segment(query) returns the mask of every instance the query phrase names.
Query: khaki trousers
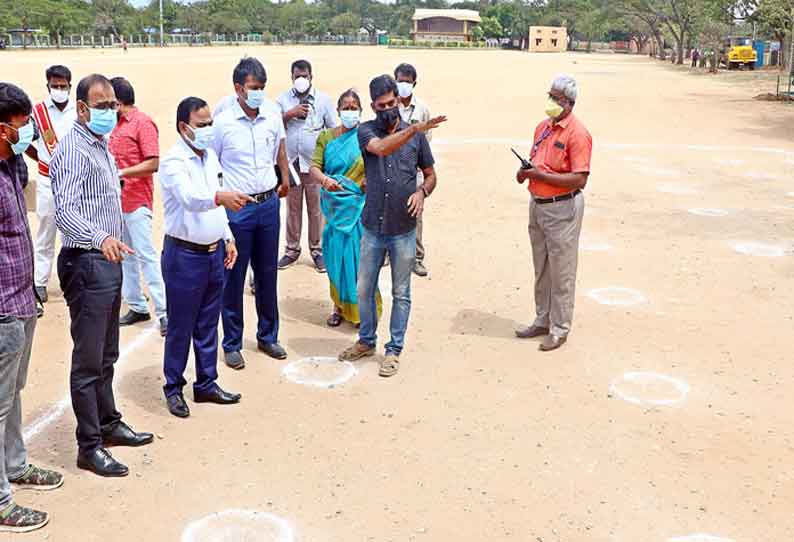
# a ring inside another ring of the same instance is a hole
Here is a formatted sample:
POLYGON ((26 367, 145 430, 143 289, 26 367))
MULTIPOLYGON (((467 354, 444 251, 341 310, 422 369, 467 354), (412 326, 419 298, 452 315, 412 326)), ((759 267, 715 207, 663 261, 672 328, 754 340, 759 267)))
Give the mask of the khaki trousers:
POLYGON ((535 274, 535 293, 536 315, 534 325, 549 328, 551 333, 558 336, 567 336, 571 329, 573 316, 579 240, 583 218, 584 206, 584 198, 581 192, 574 198, 558 202, 538 204, 530 198, 529 211, 529 233, 532 249, 535 274))
POLYGON ((322 231, 324 224, 320 203, 320 192, 321 186, 311 181, 308 174, 300 173, 301 186, 291 187, 287 198, 286 241, 286 256, 297 257, 301 252, 300 243, 302 230, 303 200, 305 195, 309 227, 308 232, 309 249, 312 255, 322 254, 322 231))

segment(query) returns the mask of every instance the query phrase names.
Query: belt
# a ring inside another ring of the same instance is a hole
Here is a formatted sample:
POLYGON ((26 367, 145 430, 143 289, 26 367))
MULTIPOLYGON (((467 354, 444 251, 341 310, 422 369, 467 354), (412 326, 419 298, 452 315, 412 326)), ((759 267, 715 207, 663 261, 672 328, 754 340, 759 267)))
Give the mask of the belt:
POLYGON ((62 251, 68 255, 96 254, 102 255, 104 253, 100 250, 91 248, 92 249, 88 249, 77 247, 62 247, 62 251))
POLYGON ((178 245, 190 250, 199 252, 212 253, 216 251, 220 243, 220 240, 210 244, 200 244, 187 241, 169 235, 165 235, 166 239, 171 241, 178 245))
POLYGON ((276 194, 276 188, 264 192, 255 194, 249 194, 250 197, 253 198, 255 203, 262 203, 268 200, 276 194))
POLYGON ((561 195, 548 198, 533 198, 534 202, 538 204, 545 204, 550 203, 572 199, 582 191, 578 188, 577 190, 561 195))

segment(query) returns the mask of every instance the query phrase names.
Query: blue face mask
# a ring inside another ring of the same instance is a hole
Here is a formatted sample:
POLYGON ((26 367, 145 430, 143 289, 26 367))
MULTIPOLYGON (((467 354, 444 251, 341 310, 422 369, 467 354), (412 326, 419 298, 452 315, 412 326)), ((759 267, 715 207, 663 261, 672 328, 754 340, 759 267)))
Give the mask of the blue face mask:
POLYGON ((18 129, 14 128, 17 132, 18 136, 18 141, 15 143, 10 143, 12 152, 17 155, 22 155, 27 149, 33 140, 34 134, 34 130, 33 123, 29 121, 26 125, 18 129))
POLYGON ((265 97, 265 90, 251 90, 247 90, 246 104, 249 108, 253 109, 257 109, 263 104, 265 97))
POLYGON ((100 136, 111 134, 117 123, 117 111, 112 109, 97 109, 89 107, 90 119, 87 124, 87 128, 93 133, 100 136))
POLYGON ((208 126, 196 128, 189 126, 190 130, 193 132, 194 138, 192 141, 188 140, 189 144, 197 150, 206 150, 209 146, 213 138, 213 130, 212 126, 208 126))
POLYGON ((355 127, 359 124, 361 112, 357 110, 344 110, 339 113, 341 121, 344 127, 348 129, 351 129, 355 127))

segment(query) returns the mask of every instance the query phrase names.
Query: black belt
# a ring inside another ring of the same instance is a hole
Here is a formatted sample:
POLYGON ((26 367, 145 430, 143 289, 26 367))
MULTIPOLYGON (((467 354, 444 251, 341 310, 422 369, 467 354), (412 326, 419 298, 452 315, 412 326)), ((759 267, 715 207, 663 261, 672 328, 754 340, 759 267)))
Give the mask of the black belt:
POLYGON ((561 195, 548 198, 534 198, 534 202, 538 204, 545 204, 550 203, 572 199, 582 191, 578 188, 577 190, 561 195))
POLYGON ((62 252, 63 252, 69 255, 95 254, 103 255, 103 252, 101 250, 90 248, 92 249, 88 249, 77 247, 62 247, 62 252))
POLYGON ((260 193, 254 194, 249 194, 250 197, 253 198, 255 203, 262 203, 268 200, 276 194, 276 190, 275 188, 268 191, 260 193))
POLYGON ((187 241, 169 235, 165 235, 166 239, 171 241, 178 245, 193 251, 211 253, 215 252, 218 248, 220 243, 220 240, 210 244, 200 244, 187 241))

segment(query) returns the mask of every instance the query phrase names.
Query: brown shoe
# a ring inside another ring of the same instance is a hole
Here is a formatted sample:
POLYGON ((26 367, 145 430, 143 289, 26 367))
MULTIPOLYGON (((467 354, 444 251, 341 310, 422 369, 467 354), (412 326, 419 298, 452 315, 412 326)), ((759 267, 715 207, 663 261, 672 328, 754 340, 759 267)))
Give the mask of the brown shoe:
POLYGON ((342 352, 338 357, 339 361, 355 361, 374 355, 375 351, 375 347, 370 347, 360 342, 356 342, 356 343, 342 352))
POLYGON ((516 337, 523 339, 540 337, 549 334, 549 329, 547 328, 534 325, 522 328, 515 331, 516 337))
POLYGON ((567 337, 554 335, 555 334, 548 334, 538 348, 542 351, 551 351, 556 349, 560 347, 567 341, 567 337))
POLYGON ((379 376, 384 377, 389 377, 394 376, 398 372, 399 368, 399 358, 392 354, 388 354, 380 363, 379 376))

